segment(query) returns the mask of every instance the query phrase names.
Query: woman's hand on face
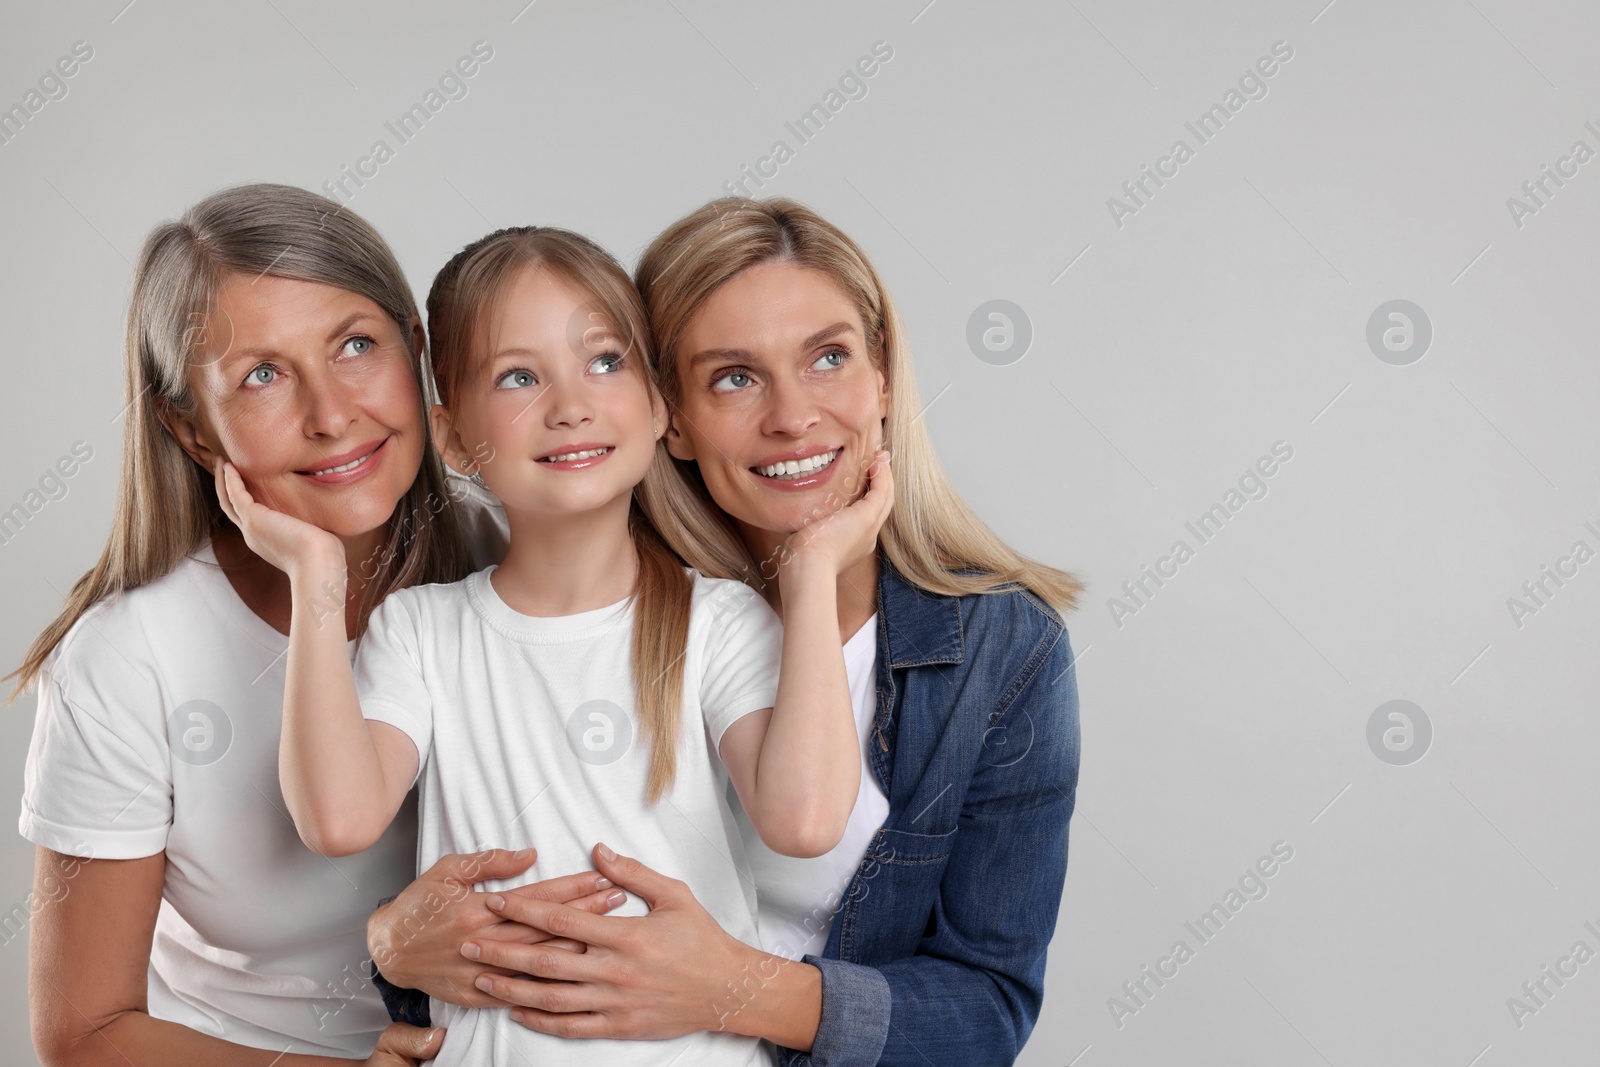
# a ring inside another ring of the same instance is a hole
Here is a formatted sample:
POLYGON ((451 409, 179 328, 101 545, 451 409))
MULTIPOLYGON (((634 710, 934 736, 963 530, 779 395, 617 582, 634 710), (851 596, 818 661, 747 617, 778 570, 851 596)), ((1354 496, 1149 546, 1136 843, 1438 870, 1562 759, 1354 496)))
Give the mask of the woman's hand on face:
POLYGON ((871 555, 894 500, 894 487, 889 452, 880 448, 867 469, 868 489, 862 497, 816 519, 790 534, 778 551, 778 561, 781 571, 791 571, 797 566, 814 565, 836 577, 871 555))
POLYGON ((700 904, 684 882, 663 876, 634 859, 611 855, 598 845, 593 856, 598 869, 645 899, 651 909, 648 915, 635 917, 598 916, 568 906, 506 894, 490 896, 502 898, 501 915, 555 935, 584 941, 589 949, 583 954, 550 951, 548 944, 521 945, 480 941, 481 961, 497 965, 482 981, 496 1001, 520 1006, 511 1017, 530 1029, 560 1037, 662 1039, 728 1028, 743 1002, 729 991, 729 981, 746 990, 760 987, 772 975, 761 970, 771 958, 730 936, 700 904))
MULTIPOLYGON (((374 913, 368 920, 368 947, 383 976, 397 987, 420 990, 439 999, 466 1007, 500 1007, 506 1004, 479 990, 474 983, 481 974, 515 974, 462 955, 462 945, 469 939, 486 946, 509 943, 584 952, 584 945, 506 919, 484 906, 490 894, 473 891, 474 882, 514 877, 526 871, 536 861, 536 849, 515 853, 501 848, 478 853, 445 855, 409 885, 398 897, 374 913)), ((500 893, 516 900, 551 902, 599 915, 622 903, 627 897, 601 874, 591 871, 539 881, 500 893)))
POLYGON ((364 1067, 418 1067, 419 1062, 435 1057, 442 1046, 444 1029, 425 1029, 401 1023, 391 1023, 380 1035, 373 1052, 364 1062, 364 1067))
MULTIPOLYGON (((341 574, 344 567, 344 549, 336 535, 256 501, 250 493, 237 469, 227 459, 219 459, 215 470, 217 495, 225 514, 240 530, 248 547, 260 557, 292 577, 302 565, 310 564, 324 568, 336 567, 341 574)), ((338 600, 342 612, 343 596, 338 600)))

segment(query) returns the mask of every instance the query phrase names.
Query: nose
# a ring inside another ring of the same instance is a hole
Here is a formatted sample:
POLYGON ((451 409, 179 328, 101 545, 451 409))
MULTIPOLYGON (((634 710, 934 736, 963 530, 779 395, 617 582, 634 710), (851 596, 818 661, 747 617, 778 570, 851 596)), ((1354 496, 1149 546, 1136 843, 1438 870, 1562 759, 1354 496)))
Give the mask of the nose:
POLYGON ((781 379, 773 383, 768 393, 768 403, 762 419, 762 428, 765 433, 799 437, 820 423, 820 413, 810 391, 802 382, 781 379))
POLYGON ((307 437, 339 438, 356 419, 358 411, 358 399, 348 384, 340 383, 333 375, 310 375, 305 381, 299 398, 302 408, 301 422, 307 437))
POLYGON ((571 429, 590 423, 593 417, 593 404, 583 379, 569 380, 566 376, 556 375, 545 387, 545 425, 553 429, 562 428, 571 429))

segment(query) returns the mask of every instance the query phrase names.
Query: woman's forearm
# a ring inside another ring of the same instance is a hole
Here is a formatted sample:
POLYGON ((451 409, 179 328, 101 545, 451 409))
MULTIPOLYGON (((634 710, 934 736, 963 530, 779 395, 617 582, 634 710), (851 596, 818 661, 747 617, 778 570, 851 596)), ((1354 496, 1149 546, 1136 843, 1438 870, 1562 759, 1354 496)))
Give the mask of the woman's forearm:
POLYGON ((280 1050, 252 1048, 207 1035, 177 1023, 156 1019, 142 1011, 127 1011, 70 1042, 42 1040, 36 1029, 35 1042, 43 1067, 155 1067, 172 1064, 205 1064, 209 1067, 346 1067, 360 1060, 314 1055, 288 1054, 280 1050))
POLYGON ((745 962, 738 975, 728 980, 725 1002, 719 1010, 721 1026, 727 1031, 768 1040, 781 1047, 804 1051, 811 1050, 821 1021, 822 1003, 822 977, 818 967, 750 948, 745 962))
POLYGON ((331 1067, 351 1061, 323 1056, 282 1055, 284 1045, 272 1051, 241 1046, 147 1014, 147 982, 151 945, 166 875, 166 853, 130 860, 83 859, 41 847, 36 849, 34 899, 51 901, 36 913, 29 931, 29 1017, 33 1048, 46 1067, 161 1067, 172 1064, 214 1064, 223 1067, 265 1067, 275 1063, 297 1067, 331 1067), (61 892, 70 879, 70 892, 61 892))

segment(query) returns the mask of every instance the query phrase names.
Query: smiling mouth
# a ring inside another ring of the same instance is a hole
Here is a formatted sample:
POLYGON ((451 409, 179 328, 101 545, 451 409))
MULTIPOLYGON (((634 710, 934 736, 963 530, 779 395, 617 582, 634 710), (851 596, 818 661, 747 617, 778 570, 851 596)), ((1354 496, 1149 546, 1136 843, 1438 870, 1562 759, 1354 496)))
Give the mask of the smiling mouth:
POLYGON ((596 457, 608 454, 615 449, 611 446, 573 452, 561 453, 539 458, 537 462, 550 463, 568 462, 596 457))
POLYGON ((778 480, 797 479, 813 475, 830 466, 842 452, 842 449, 835 449, 828 452, 818 454, 799 460, 782 461, 778 463, 749 468, 755 473, 763 477, 778 480))
POLYGON ((381 442, 368 453, 347 463, 319 470, 308 470, 297 472, 315 477, 346 472, 355 469, 363 464, 377 452, 384 442, 381 442))

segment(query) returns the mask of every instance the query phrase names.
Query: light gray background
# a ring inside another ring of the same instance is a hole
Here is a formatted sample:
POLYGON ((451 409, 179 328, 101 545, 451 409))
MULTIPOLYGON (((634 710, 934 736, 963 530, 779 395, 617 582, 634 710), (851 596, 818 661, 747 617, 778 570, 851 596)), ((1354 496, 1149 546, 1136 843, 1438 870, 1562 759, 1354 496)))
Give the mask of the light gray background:
MULTIPOLYGON (((8 5, 0 38, 0 106, 9 106, 78 39, 94 57, 0 154, 0 312, 6 325, 0 509, 11 507, 80 439, 96 456, 1 552, 0 650, 12 665, 104 542, 111 511, 121 433, 120 331, 132 260, 147 229, 218 186, 262 178, 317 188, 357 158, 477 40, 495 57, 350 203, 392 241, 419 295, 450 252, 494 226, 551 222, 592 234, 631 265, 652 235, 756 160, 878 40, 895 56, 761 192, 802 198, 859 239, 882 270, 907 319, 933 440, 961 491, 1006 539, 1089 582, 1070 629, 1079 658, 1084 757, 1068 882, 1040 1020, 1023 1064, 1560 1064, 1590 1062, 1600 1030, 1600 962, 1590 962, 1519 1030, 1505 1002, 1600 923, 1595 635, 1600 615, 1600 562, 1590 562, 1519 628, 1506 601, 1600 522, 1596 475, 1595 250, 1600 161, 1589 163, 1519 228, 1506 201, 1580 139, 1600 150, 1599 12, 1578 0, 983 3, 917 0, 759 7, 711 0, 484 2, 436 6, 258 0, 223 7, 187 0, 103 0, 66 7, 8 5), (1295 57, 1134 216, 1114 225, 1106 200, 1160 156, 1279 39, 1295 57), (1135 1015, 1115 1025, 1107 1000, 1158 958, 1278 840, 1295 858, 1135 1015), (1134 616, 1114 622, 1107 600, 1168 550, 1279 439, 1294 458, 1134 616), (1395 697, 1418 703, 1435 729, 1431 751, 1409 767, 1382 763, 1365 741, 1368 716, 1395 697), (1432 320, 1432 348, 1407 367, 1380 362, 1364 339, 1369 314, 1390 299, 1413 300, 1432 320), (980 361, 966 344, 968 315, 991 298, 1023 307, 1035 333, 1025 358, 1004 367, 980 361)), ((0 945, 0 1060, 27 1064, 24 938, 0 945)), ((0 790, 15 811, 33 712, 31 695, 6 710, 0 790)), ((28 893, 31 845, 0 836, 2 901, 28 893)))

